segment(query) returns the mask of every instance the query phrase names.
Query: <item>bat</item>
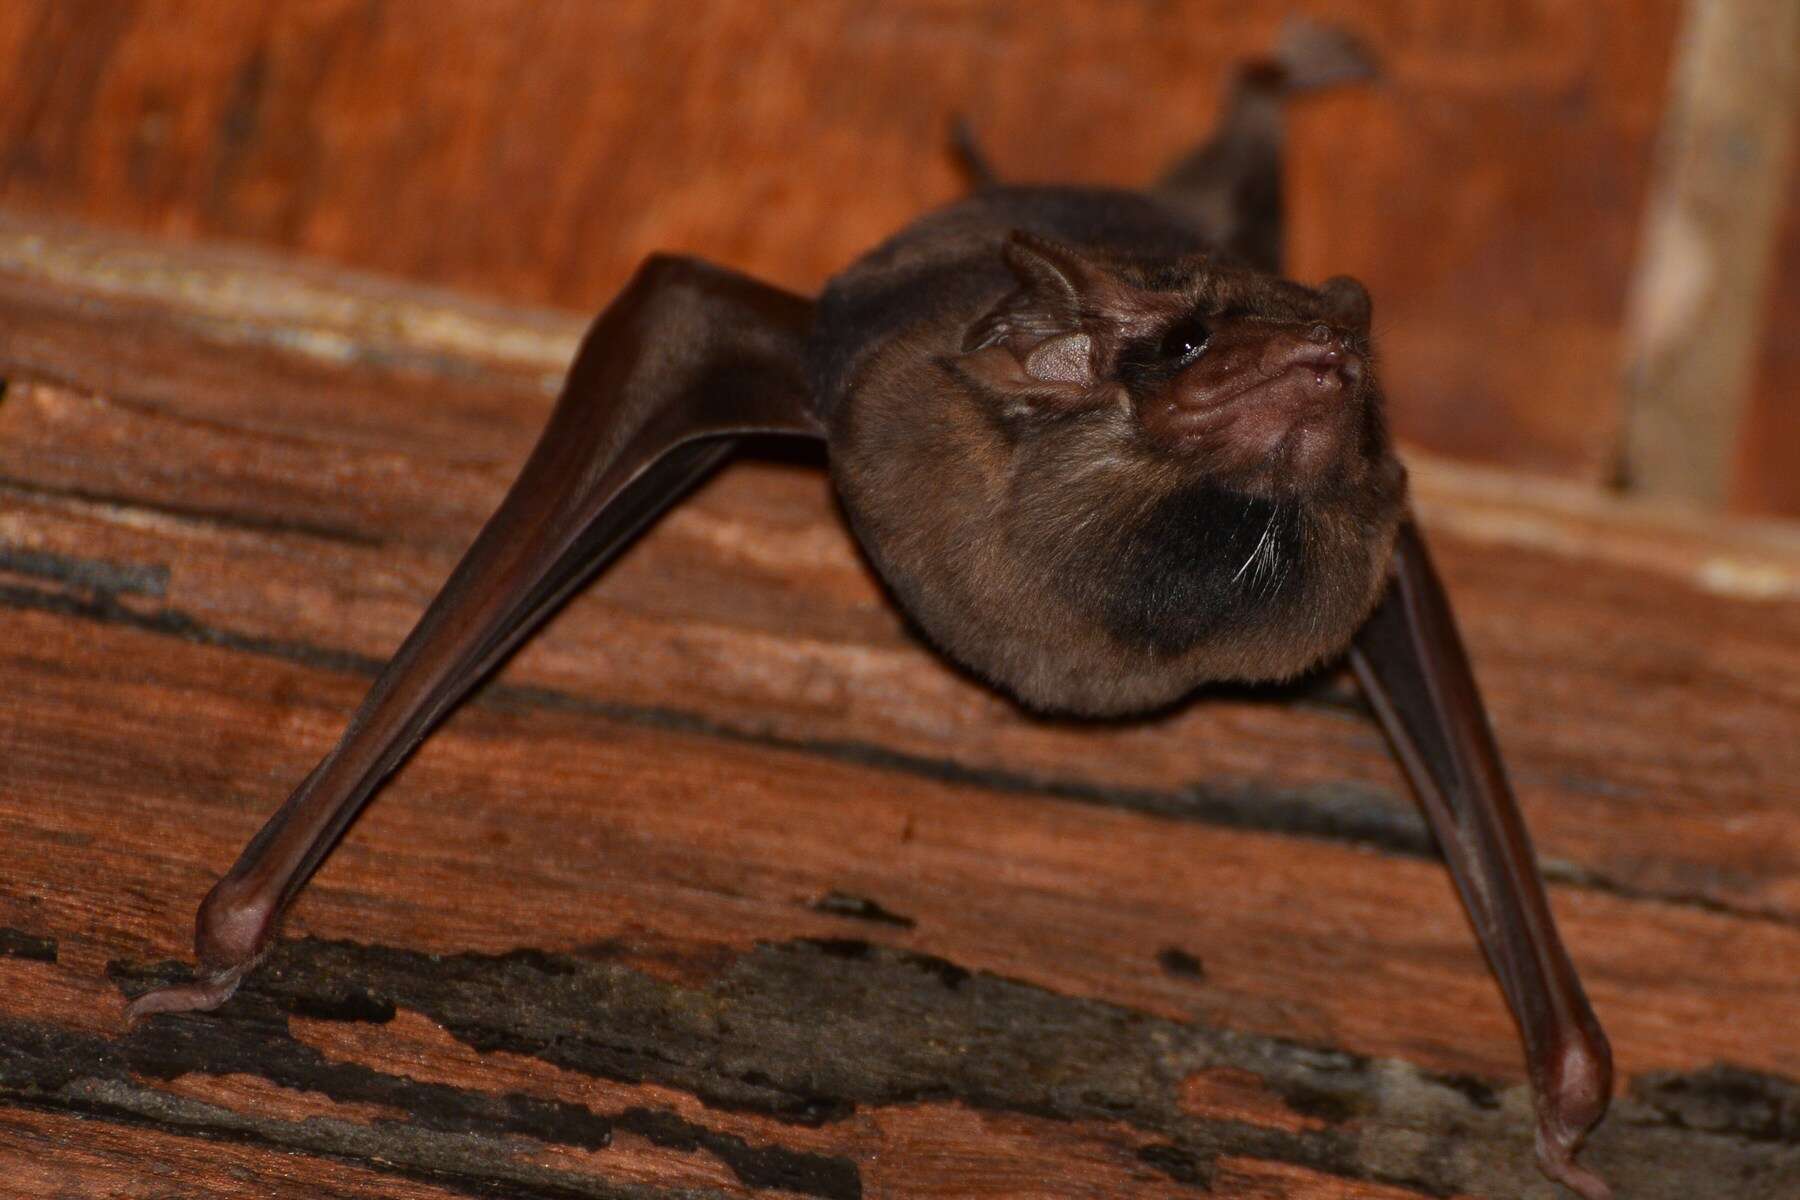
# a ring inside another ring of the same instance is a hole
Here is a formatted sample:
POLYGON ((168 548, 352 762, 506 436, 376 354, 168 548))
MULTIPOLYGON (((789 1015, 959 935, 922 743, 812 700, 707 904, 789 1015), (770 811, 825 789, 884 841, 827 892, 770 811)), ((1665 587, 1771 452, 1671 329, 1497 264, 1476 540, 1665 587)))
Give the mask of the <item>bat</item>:
POLYGON ((975 188, 969 197, 914 222, 835 277, 811 300, 689 257, 652 256, 587 332, 547 426, 513 486, 327 753, 204 898, 196 917, 196 976, 132 999, 127 1018, 220 1006, 270 946, 282 913, 386 777, 467 693, 628 542, 752 434, 822 439, 849 525, 902 608, 942 653, 1034 711, 1113 716, 1165 708, 1207 682, 1286 680, 1345 654, 1423 807, 1518 1029, 1535 1101, 1540 1167, 1588 1200, 1611 1193, 1574 1155, 1611 1099, 1611 1051, 1559 936, 1454 620, 1409 505, 1372 361, 1369 294, 1349 277, 1310 287, 1282 278, 1282 104, 1292 94, 1368 76, 1368 59, 1344 34, 1293 25, 1274 54, 1237 70, 1217 133, 1147 190, 1001 185, 964 129, 956 143, 975 188))

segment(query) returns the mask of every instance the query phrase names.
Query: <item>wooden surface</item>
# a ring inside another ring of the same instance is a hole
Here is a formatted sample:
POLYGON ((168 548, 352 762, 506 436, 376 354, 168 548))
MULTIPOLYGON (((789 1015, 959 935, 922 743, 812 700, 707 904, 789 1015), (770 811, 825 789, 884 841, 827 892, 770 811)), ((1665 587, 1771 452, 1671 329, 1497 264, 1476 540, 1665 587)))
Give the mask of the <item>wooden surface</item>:
MULTIPOLYGON (((481 294, 592 312, 656 249, 697 254, 805 290, 923 209, 954 199, 961 184, 946 148, 951 115, 965 113, 1006 178, 1141 184, 1208 131, 1229 65, 1270 46, 1287 6, 1192 2, 750 0, 292 0, 209 5, 177 0, 18 0, 0 7, 0 202, 170 236, 242 239, 481 294)), ((1677 28, 1678 0, 1595 0, 1589 3, 1337 0, 1296 7, 1363 35, 1386 66, 1382 84, 1297 105, 1291 139, 1294 268, 1303 279, 1351 272, 1369 284, 1401 433, 1443 453, 1604 485, 1617 464, 1623 317, 1677 28)), ((1790 417, 1792 332, 1800 327, 1800 238, 1783 242, 1736 502, 1800 515, 1800 427, 1790 417)))
MULTIPOLYGON (((791 455, 736 462, 655 530, 407 765, 303 895, 270 962, 222 1012, 120 1025, 121 997, 185 970, 194 902, 320 752, 498 497, 534 435, 580 323, 227 251, 181 253, 9 216, 0 225, 0 1010, 0 1164, 28 1195, 1040 1196, 1551 1197, 1530 1163, 1528 1106, 1512 1026, 1380 737, 1342 675, 1279 690, 1226 690, 1147 725, 1036 722, 941 664, 897 620, 859 560, 814 463, 791 455)), ((1416 489, 1553 886, 1555 908, 1618 1054, 1619 1101, 1589 1155, 1631 1198, 1769 1197, 1800 1190, 1800 744, 1800 536, 1791 527, 1703 521, 1598 500, 1586 489, 1419 459, 1416 489)))
MULTIPOLYGON (((1776 257, 1777 266, 1767 294, 1768 331, 1762 343, 1756 390, 1752 395, 1744 443, 1739 446, 1732 505, 1740 511, 1800 516, 1800 404, 1795 403, 1794 381, 1800 377, 1800 272, 1791 265, 1800 262, 1800 203, 1789 203, 1776 257)), ((1800 147, 1789 152, 1800 163, 1800 147)), ((1800 176, 1800 171, 1790 165, 1790 171, 1800 176)))
POLYGON ((1645 203, 1642 242, 1624 331, 1624 421, 1619 469, 1621 483, 1640 495, 1678 499, 1716 510, 1732 494, 1776 266, 1784 215, 1793 186, 1790 151, 1800 129, 1800 6, 1791 0, 1726 0, 1687 4, 1657 155, 1657 166, 1645 203))

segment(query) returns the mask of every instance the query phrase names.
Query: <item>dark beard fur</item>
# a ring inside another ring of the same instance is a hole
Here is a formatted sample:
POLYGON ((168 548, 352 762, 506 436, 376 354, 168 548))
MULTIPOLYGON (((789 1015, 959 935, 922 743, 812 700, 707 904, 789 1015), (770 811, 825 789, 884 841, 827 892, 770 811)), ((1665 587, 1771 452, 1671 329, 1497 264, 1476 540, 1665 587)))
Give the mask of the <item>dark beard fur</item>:
POLYGON ((1225 635, 1251 624, 1264 624, 1297 602, 1306 588, 1306 524, 1298 501, 1247 496, 1205 482, 1172 492, 1137 526, 1123 535, 1118 548, 1118 567, 1102 596, 1103 618, 1110 633, 1123 644, 1162 655, 1182 654, 1204 639, 1225 635))

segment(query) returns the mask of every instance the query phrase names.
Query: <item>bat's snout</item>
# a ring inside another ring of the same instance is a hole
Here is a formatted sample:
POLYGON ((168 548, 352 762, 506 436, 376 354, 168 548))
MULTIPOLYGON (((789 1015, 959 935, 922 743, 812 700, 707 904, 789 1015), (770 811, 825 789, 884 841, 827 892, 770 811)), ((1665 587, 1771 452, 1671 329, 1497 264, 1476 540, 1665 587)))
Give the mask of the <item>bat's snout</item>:
POLYGON ((1322 322, 1306 325, 1247 324, 1215 339, 1203 356, 1138 408, 1144 428, 1155 441, 1171 452, 1203 454, 1210 463, 1264 477, 1269 485, 1303 486, 1322 477, 1359 443, 1354 435, 1365 407, 1361 401, 1369 366, 1348 332, 1322 322))
POLYGON ((1352 347, 1351 335, 1318 322, 1303 334, 1285 332, 1269 337, 1260 367, 1267 377, 1276 378, 1289 371, 1303 370, 1311 373, 1313 391, 1321 395, 1347 389, 1353 392, 1363 379, 1367 360, 1352 347))

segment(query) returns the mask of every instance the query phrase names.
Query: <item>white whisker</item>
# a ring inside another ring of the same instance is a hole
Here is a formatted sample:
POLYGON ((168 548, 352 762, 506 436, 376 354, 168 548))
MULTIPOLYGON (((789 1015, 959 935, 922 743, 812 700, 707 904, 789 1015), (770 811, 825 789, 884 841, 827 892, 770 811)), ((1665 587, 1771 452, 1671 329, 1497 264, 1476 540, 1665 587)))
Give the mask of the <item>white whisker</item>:
MULTIPOLYGON (((1271 509, 1269 518, 1256 545, 1233 577, 1233 583, 1240 581, 1252 565, 1260 562, 1273 552, 1273 534, 1277 517, 1279 513, 1279 505, 1271 509)), ((1256 576, 1252 576, 1253 580, 1263 572, 1260 566, 1256 576)))

